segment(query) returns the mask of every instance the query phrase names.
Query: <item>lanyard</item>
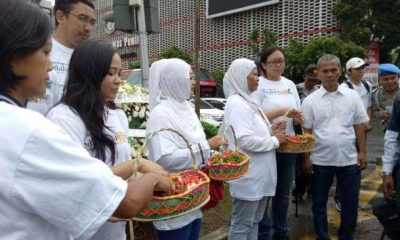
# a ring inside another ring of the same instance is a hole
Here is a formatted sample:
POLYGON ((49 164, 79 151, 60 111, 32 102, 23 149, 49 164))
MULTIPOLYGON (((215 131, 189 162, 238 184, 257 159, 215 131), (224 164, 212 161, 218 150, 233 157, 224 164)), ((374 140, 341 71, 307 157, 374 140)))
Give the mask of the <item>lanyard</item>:
MULTIPOLYGON (((268 119, 264 113, 262 111, 259 106, 256 106, 256 109, 257 111, 261 116, 264 122, 267 126, 271 134, 272 134, 272 130, 271 125, 268 119)), ((252 103, 250 102, 243 96, 239 93, 237 94, 244 99, 248 104, 253 105, 257 103, 252 103)))

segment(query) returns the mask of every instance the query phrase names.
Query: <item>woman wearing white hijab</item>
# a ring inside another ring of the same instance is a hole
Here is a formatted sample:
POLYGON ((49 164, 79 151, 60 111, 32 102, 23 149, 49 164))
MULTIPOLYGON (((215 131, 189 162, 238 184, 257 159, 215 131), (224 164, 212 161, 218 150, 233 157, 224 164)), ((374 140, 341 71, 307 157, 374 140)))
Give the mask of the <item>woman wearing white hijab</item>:
MULTIPOLYGON (((147 125, 146 134, 147 135, 162 128, 171 128, 176 130, 184 136, 191 146, 196 157, 203 164, 208 160, 211 150, 219 147, 222 143, 222 139, 219 135, 207 141, 201 124, 193 109, 187 100, 190 96, 191 91, 190 72, 190 66, 182 60, 178 59, 165 59, 154 63, 151 67, 150 72, 150 87, 149 92, 151 110, 147 125)), ((189 149, 184 141, 179 136, 172 132, 162 131, 151 138, 149 146, 150 152, 150 159, 152 159, 165 168, 168 172, 177 172, 192 168, 193 164, 189 149)), ((158 230, 159 240, 169 239, 173 240, 198 239, 200 230, 202 214, 200 210, 198 210, 170 220, 154 222, 154 226, 158 230)))
MULTIPOLYGON (((275 192, 277 174, 276 169, 276 162, 274 149, 278 148, 280 143, 285 142, 286 136, 283 129, 276 129, 272 132, 269 122, 259 106, 252 98, 250 94, 256 90, 258 86, 258 74, 255 62, 247 59, 236 59, 231 64, 223 79, 224 92, 227 99, 224 116, 224 122, 226 126, 231 126, 235 132, 239 149, 246 152, 250 157, 250 161, 249 172, 241 178, 229 182, 231 195, 233 199, 233 210, 230 230, 229 235, 230 240, 254 240, 258 238, 258 224, 262 217, 267 204, 268 197, 274 196, 275 192)), ((229 144, 234 142, 231 134, 228 138, 229 144)), ((230 148, 235 147, 230 144, 230 148)))

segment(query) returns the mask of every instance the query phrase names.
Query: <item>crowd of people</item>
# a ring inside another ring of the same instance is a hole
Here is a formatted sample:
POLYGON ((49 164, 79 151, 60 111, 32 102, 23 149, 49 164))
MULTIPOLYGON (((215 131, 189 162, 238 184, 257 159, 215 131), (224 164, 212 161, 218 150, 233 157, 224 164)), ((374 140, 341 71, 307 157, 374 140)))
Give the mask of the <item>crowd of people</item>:
MULTIPOLYGON (((238 148, 248 154, 250 158, 248 174, 228 182, 233 203, 229 240, 289 239, 288 211, 290 202, 290 195, 296 172, 302 172, 302 178, 296 178, 296 188, 292 193, 298 197, 304 195, 309 183, 316 239, 329 239, 327 215, 327 204, 330 188, 336 178, 336 197, 341 220, 337 239, 352 239, 356 227, 361 177, 361 171, 367 167, 366 145, 367 133, 372 130, 371 117, 377 115, 385 132, 382 178, 385 196, 391 196, 400 184, 400 171, 395 170, 400 158, 400 119, 399 68, 389 63, 379 65, 379 88, 373 91, 371 84, 363 80, 366 63, 356 56, 347 61, 345 69, 347 80, 341 84, 342 64, 337 56, 329 54, 321 56, 317 63, 307 66, 303 75, 304 82, 297 85, 283 76, 287 59, 282 48, 275 46, 266 47, 257 61, 240 58, 231 63, 223 79, 223 89, 227 101, 224 111, 223 134, 207 139, 199 119, 187 100, 194 94, 193 74, 190 65, 180 59, 162 59, 151 64, 149 83, 150 114, 146 130, 149 140, 150 159, 132 160, 128 140, 128 120, 125 114, 114 102, 121 84, 122 60, 117 51, 106 41, 88 39, 96 21, 93 2, 89 0, 55 0, 56 31, 51 36, 51 24, 45 13, 33 4, 23 0, 1 0, 0 7, 5 14, 0 15, 0 140, 0 156, 3 173, 0 179, 0 239, 107 239, 126 240, 125 221, 110 223, 110 218, 130 219, 143 210, 152 198, 154 191, 170 193, 174 190, 167 173, 183 171, 207 162, 213 151, 223 145, 230 149, 238 148), (288 141, 286 137, 304 133, 312 134, 316 141, 314 152, 302 154, 276 152, 277 147, 288 141), (174 129, 179 135, 164 129, 174 129)), ((199 239, 203 212, 199 209, 172 219, 153 222, 160 240, 178 239, 191 240, 199 239)))

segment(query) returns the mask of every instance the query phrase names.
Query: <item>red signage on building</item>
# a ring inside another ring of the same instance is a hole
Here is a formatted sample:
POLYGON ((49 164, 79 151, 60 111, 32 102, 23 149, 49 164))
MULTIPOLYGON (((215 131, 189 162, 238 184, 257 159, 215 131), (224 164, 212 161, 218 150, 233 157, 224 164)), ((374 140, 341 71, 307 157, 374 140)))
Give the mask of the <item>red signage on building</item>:
POLYGON ((364 58, 365 62, 369 64, 369 66, 367 66, 365 70, 364 79, 368 81, 374 86, 378 86, 378 76, 379 56, 379 49, 378 42, 374 41, 369 44, 367 51, 367 55, 365 59, 364 58))

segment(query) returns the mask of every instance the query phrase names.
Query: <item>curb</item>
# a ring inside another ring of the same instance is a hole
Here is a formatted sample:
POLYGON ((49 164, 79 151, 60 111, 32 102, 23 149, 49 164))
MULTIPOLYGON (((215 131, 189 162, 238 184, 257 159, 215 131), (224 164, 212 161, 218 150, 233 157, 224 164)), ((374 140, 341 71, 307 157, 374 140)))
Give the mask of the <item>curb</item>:
POLYGON ((200 240, 219 240, 228 239, 229 226, 223 226, 218 229, 200 238, 200 240))

